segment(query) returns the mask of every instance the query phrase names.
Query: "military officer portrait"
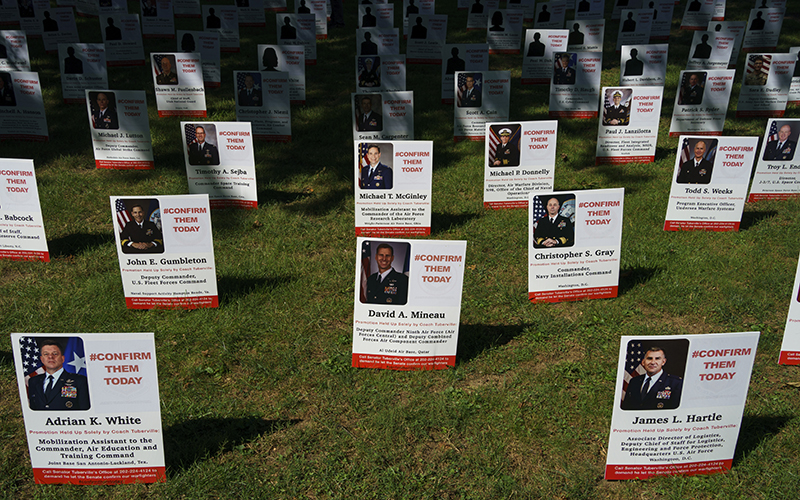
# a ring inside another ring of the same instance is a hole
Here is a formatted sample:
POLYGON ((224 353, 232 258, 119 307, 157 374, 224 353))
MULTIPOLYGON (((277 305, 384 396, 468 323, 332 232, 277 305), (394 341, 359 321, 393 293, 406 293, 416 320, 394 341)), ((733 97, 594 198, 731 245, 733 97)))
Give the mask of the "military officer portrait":
POLYGON ((562 212, 562 207, 567 201, 571 201, 570 206, 574 207, 575 195, 570 194, 566 195, 545 195, 537 196, 539 206, 544 209, 544 215, 537 219, 534 224, 533 247, 539 248, 569 247, 574 245, 575 233, 573 219, 574 213, 562 212))
POLYGON ((629 100, 627 98, 623 101, 623 97, 630 97, 631 95, 631 89, 625 89, 621 90, 615 89, 606 90, 605 102, 609 104, 604 106, 602 125, 607 126, 628 126, 630 119, 630 108, 624 104, 629 100), (623 92, 628 95, 623 96, 623 92))
MULTIPOLYGON (((28 381, 28 395, 29 407, 33 410, 57 411, 82 410, 90 410, 88 383, 86 376, 65 370, 65 348, 69 339, 44 339, 36 341, 41 366, 37 371, 38 375, 31 377, 28 381)), ((27 358, 24 363, 27 368, 34 360, 27 358)), ((71 363, 75 359, 70 359, 69 368, 73 370, 77 363, 71 363)), ((37 353, 35 348, 32 357, 37 353)))
POLYGON ((382 98, 380 94, 370 94, 368 95, 356 95, 355 100, 356 109, 355 122, 357 131, 368 132, 383 131, 382 115, 372 108, 380 109, 382 102, 382 98))
POLYGON ((189 165, 220 165, 220 159, 217 144, 215 126, 211 124, 193 125, 195 124, 187 124, 185 128, 189 165))
POLYGON ((261 83, 261 75, 258 73, 238 73, 237 80, 239 82, 238 101, 239 106, 244 107, 257 107, 262 106, 263 102, 261 83))
POLYGON ((763 159, 770 161, 787 161, 793 159, 797 146, 797 133, 792 128, 792 124, 797 128, 800 123, 796 121, 782 124, 774 121, 773 127, 777 128, 777 134, 771 133, 770 138, 765 146, 763 159), (776 135, 776 139, 770 139, 776 135))
POLYGON ((482 95, 480 83, 479 83, 482 78, 482 73, 477 73, 475 74, 460 74, 458 79, 459 81, 459 89, 460 93, 458 101, 458 107, 482 107, 482 95))
POLYGON ((119 239, 122 252, 126 254, 151 254, 164 252, 164 240, 161 228, 160 208, 157 200, 152 199, 140 200, 123 200, 119 199, 115 202, 118 221, 121 225, 122 229, 119 235, 119 239))
POLYGON ((623 399, 621 403, 621 410, 647 410, 674 409, 679 408, 682 390, 682 377, 684 373, 689 343, 684 339, 657 341, 631 340, 627 347, 625 371, 631 377, 626 387, 623 381, 623 399))
POLYGON ((362 262, 368 259, 371 273, 361 285, 361 303, 399 305, 407 304, 409 278, 403 269, 410 251, 410 244, 398 242, 386 243, 388 242, 365 241, 362 247, 362 262))
POLYGON ((520 162, 520 153, 519 144, 521 132, 521 126, 518 124, 503 124, 490 126, 490 133, 487 138, 490 142, 489 167, 496 167, 519 166, 520 162), (494 150, 492 155, 492 147, 495 146, 494 150))
POLYGON ((361 143, 359 157, 360 166, 359 179, 359 187, 362 189, 393 189, 393 171, 392 167, 381 162, 382 154, 387 158, 391 159, 393 155, 391 143, 361 143))
POLYGON ((711 180, 718 141, 717 139, 705 139, 693 140, 685 139, 682 156, 685 157, 690 156, 689 152, 692 152, 691 157, 687 160, 681 163, 676 180, 680 184, 709 184, 711 180))
POLYGON ((156 84, 161 85, 178 85, 178 77, 175 71, 175 57, 172 55, 163 55, 161 56, 154 56, 153 63, 154 61, 154 69, 156 73, 156 84))
POLYGON ((706 72, 684 72, 682 77, 683 83, 680 89, 680 95, 678 104, 683 105, 697 105, 702 103, 704 91, 704 85, 707 74, 706 72))
POLYGON ((89 100, 91 108, 91 118, 93 129, 110 130, 115 130, 119 128, 119 122, 116 107, 116 101, 114 92, 89 92, 89 100))

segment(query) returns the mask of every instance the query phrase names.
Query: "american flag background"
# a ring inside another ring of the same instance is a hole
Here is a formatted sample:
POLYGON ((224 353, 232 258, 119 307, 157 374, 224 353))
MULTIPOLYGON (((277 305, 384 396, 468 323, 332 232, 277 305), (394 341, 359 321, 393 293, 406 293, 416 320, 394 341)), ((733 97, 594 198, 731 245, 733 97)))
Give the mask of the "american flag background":
POLYGON ((252 76, 254 81, 253 89, 257 90, 261 90, 261 74, 256 72, 237 72, 236 77, 236 86, 237 92, 245 88, 245 80, 248 75, 252 76))
POLYGON ((466 91, 466 80, 467 76, 472 76, 474 79, 474 87, 478 93, 481 91, 482 85, 482 73, 466 73, 462 72, 458 74, 457 87, 457 93, 456 98, 458 103, 459 101, 460 103, 463 92, 466 91))
POLYGON ((561 55, 568 55, 570 58, 567 68, 571 65, 574 66, 574 60, 575 55, 568 53, 554 53, 555 66, 555 70, 559 70, 564 69, 561 62, 561 55))
POLYGON ((532 204, 529 208, 532 213, 532 218, 533 224, 535 229, 537 225, 537 221, 546 215, 546 210, 539 196, 535 196, 533 199, 532 204))
POLYGON ((159 203, 156 199, 146 200, 130 200, 117 199, 115 203, 116 220, 119 232, 122 232, 126 224, 133 219, 130 213, 130 208, 140 203, 145 211, 145 219, 154 223, 161 231, 162 225, 159 203))
POLYGON ((645 355, 647 347, 643 346, 642 341, 633 340, 628 343, 626 358, 625 370, 623 382, 622 396, 623 400, 630 380, 639 375, 646 373, 645 368, 640 364, 645 355))
POLYGON ((746 64, 745 73, 746 75, 753 72, 755 67, 754 60, 759 56, 763 61, 761 72, 768 75, 771 62, 771 55, 763 54, 753 55, 748 56, 746 60, 746 64))
MULTIPOLYGON (((40 359, 40 351, 38 341, 46 338, 39 339, 32 337, 20 337, 20 343, 19 347, 22 361, 26 387, 30 378, 45 372, 40 359)), ((77 337, 62 338, 55 339, 61 344, 65 360, 63 367, 66 372, 75 373, 86 376, 85 357, 83 342, 81 338, 77 337)))
POLYGON ((713 158, 715 155, 718 142, 716 139, 695 139, 691 144, 689 139, 685 138, 682 145, 680 157, 680 165, 694 157, 694 147, 696 143, 701 141, 706 144, 706 150, 703 159, 705 159, 713 162, 713 158))
POLYGON ((497 148, 500 143, 499 133, 502 129, 507 128, 511 129, 511 135, 509 139, 509 144, 514 145, 516 140, 518 142, 521 133, 521 129, 520 125, 512 124, 507 125, 494 125, 490 127, 489 144, 489 164, 493 163, 495 159, 497 148))
POLYGON ((199 126, 203 128, 205 132, 205 141, 217 147, 216 132, 216 128, 214 124, 198 123, 191 123, 184 125, 187 146, 196 142, 196 128, 199 126))
POLYGON ((161 68, 161 63, 162 59, 166 58, 170 59, 170 63, 172 64, 173 73, 177 73, 177 68, 174 59, 169 56, 165 54, 159 55, 157 54, 152 56, 155 62, 154 71, 156 76, 160 75, 163 72, 161 68))
POLYGON ((370 143, 359 143, 359 170, 356 174, 359 182, 359 188, 361 188, 361 169, 362 169, 370 164, 367 158, 367 153, 370 143))
POLYGON ((125 226, 132 218, 123 200, 118 198, 115 203, 116 219, 118 227, 118 231, 121 232, 125 226))
POLYGON ((777 122, 772 120, 768 135, 767 142, 773 141, 777 141, 778 139, 778 131, 777 122))

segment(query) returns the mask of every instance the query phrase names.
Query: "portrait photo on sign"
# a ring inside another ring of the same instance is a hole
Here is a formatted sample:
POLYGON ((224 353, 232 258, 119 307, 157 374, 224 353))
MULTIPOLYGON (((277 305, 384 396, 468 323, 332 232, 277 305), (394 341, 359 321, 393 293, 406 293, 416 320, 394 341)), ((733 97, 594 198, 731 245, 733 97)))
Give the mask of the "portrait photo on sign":
POLYGON ((558 85, 573 85, 576 81, 576 75, 575 64, 577 58, 575 54, 568 53, 557 53, 554 57, 554 65, 553 84, 558 85))
POLYGON ((123 253, 133 254, 164 253, 164 242, 160 209, 158 199, 117 199, 115 203, 115 211, 116 225, 119 236, 120 246, 123 253))
POLYGON ((29 409, 39 411, 83 411, 91 409, 83 340, 79 337, 20 337, 18 348, 21 354, 23 378, 26 380, 29 409))
POLYGON ((201 165, 214 166, 220 164, 216 126, 211 123, 202 123, 198 124, 185 124, 186 147, 188 152, 188 160, 190 165, 197 166, 201 165))
POLYGON ((153 55, 153 68, 156 75, 156 85, 178 85, 179 81, 176 71, 175 55, 157 55, 153 55))
POLYGON ((410 243, 378 241, 370 240, 362 243, 361 255, 360 294, 360 302, 371 304, 402 305, 407 304, 409 280, 410 248, 410 243))
POLYGON ((114 92, 95 92, 89 92, 89 98, 91 109, 91 115, 92 125, 94 129, 114 130, 119 128, 119 123, 115 96, 114 92))
POLYGON ((371 190, 388 190, 393 188, 394 182, 394 173, 392 161, 393 156, 393 143, 364 142, 359 144, 358 153, 358 170, 357 174, 359 181, 359 188, 371 190))
POLYGON ((541 195, 533 198, 533 206, 529 209, 533 210, 534 230, 534 248, 553 248, 570 247, 574 245, 574 233, 576 208, 575 203, 575 195, 570 193, 557 195, 541 195))
POLYGON ((630 109, 632 93, 632 89, 628 88, 620 89, 606 89, 604 93, 603 114, 602 124, 605 126, 627 126, 630 122, 630 109))
POLYGON ((746 63, 744 85, 751 86, 762 86, 767 84, 772 55, 761 55, 756 54, 747 56, 746 63))
POLYGON ((704 90, 707 74, 706 72, 684 72, 679 92, 679 97, 678 104, 683 105, 694 105, 701 104, 703 99, 704 90))
POLYGON ((680 156, 680 167, 677 175, 676 182, 680 184, 706 184, 710 183, 712 176, 718 141, 717 139, 705 138, 699 139, 684 139, 681 149, 680 156))
POLYGON ((766 145, 764 149, 763 160, 770 161, 787 161, 793 159, 797 147, 798 133, 800 130, 800 122, 796 121, 780 121, 776 120, 771 122, 769 133, 766 145))
POLYGON ((458 107, 482 107, 482 73, 459 73, 457 85, 457 100, 458 107))
POLYGON ((358 131, 366 132, 383 131, 383 117, 381 113, 382 99, 381 94, 357 94, 355 97, 356 123, 356 127, 358 131))
POLYGON ((358 57, 358 86, 364 88, 381 87, 381 67, 380 56, 362 57, 358 57))
POLYGON ((488 163, 490 167, 496 167, 519 166, 520 162, 520 148, 521 128, 521 124, 497 124, 489 127, 489 144, 488 163))
POLYGON ((11 107, 16 105, 15 95, 11 80, 10 74, 6 72, 0 72, 0 106, 7 106, 11 107))
POLYGON ((622 410, 649 410, 674 409, 679 408, 689 346, 689 339, 661 340, 651 340, 644 338, 631 340, 627 346, 622 386, 622 399, 619 404, 622 410))
POLYGON ((261 74, 257 72, 238 72, 237 74, 238 104, 242 107, 255 107, 262 106, 263 100, 261 74))

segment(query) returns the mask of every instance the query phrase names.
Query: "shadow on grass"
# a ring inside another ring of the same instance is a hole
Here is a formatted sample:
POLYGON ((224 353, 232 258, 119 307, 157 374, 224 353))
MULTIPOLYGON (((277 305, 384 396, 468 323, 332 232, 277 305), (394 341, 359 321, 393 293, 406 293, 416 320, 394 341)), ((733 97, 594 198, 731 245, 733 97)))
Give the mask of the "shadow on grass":
POLYGON ((461 363, 469 362, 480 354, 488 349, 506 344, 521 333, 529 325, 460 325, 459 332, 456 362, 461 363))
POLYGON ((620 271, 619 287, 618 291, 620 296, 626 293, 637 285, 646 283, 655 276, 659 269, 651 268, 644 268, 638 267, 620 271))
POLYGON ((433 236, 447 231, 454 228, 460 228, 470 221, 480 217, 480 215, 475 213, 457 214, 445 214, 438 212, 433 212, 431 224, 431 236, 433 236))
POLYGON ((258 189, 258 196, 259 204, 267 204, 276 203, 287 204, 299 201, 303 201, 314 195, 313 192, 295 192, 279 191, 271 189, 258 189))
POLYGON ((771 438, 779 433, 783 428, 792 418, 783 416, 749 416, 745 415, 742 420, 742 425, 733 460, 734 467, 745 458, 764 441, 771 438))
POLYGON ((757 212, 749 211, 745 211, 742 216, 741 222, 739 230, 741 231, 746 230, 753 226, 757 225, 760 221, 777 215, 777 211, 757 212))
POLYGON ((0 351, 0 365, 6 365, 4 364, 13 365, 14 360, 13 359, 13 355, 11 352, 5 351, 0 351))
POLYGON ((288 276, 283 276, 271 278, 247 278, 231 277, 221 276, 217 281, 220 304, 232 302, 237 298, 247 295, 258 289, 262 289, 267 288, 272 289, 290 282, 293 280, 288 276))
POLYGON ((292 204, 285 207, 289 211, 297 213, 298 212, 308 215, 320 216, 325 215, 333 211, 339 212, 345 209, 343 205, 345 200, 353 195, 353 189, 334 189, 323 193, 308 197, 301 202, 292 204))
POLYGON ((53 239, 48 241, 48 247, 51 257, 64 257, 73 256, 102 245, 114 242, 114 237, 112 233, 104 234, 98 234, 76 233, 53 239))
POLYGON ((189 468, 195 463, 215 454, 227 452, 264 434, 270 434, 299 423, 301 419, 277 420, 268 420, 257 417, 247 417, 245 418, 205 418, 185 421, 169 427, 164 430, 164 439, 165 457, 167 468, 173 471, 183 471, 189 468))

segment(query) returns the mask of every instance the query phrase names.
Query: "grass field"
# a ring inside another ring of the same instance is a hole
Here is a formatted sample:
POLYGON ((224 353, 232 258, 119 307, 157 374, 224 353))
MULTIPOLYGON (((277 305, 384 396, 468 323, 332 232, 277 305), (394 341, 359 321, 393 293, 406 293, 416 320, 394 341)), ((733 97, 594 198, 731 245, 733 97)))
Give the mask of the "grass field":
MULTIPOLYGON (((187 184, 180 143, 180 118, 157 118, 151 77, 145 68, 112 68, 109 75, 111 89, 146 89, 155 151, 156 170, 139 172, 95 170, 85 107, 62 104, 57 57, 44 53, 41 40, 29 39, 33 69, 41 75, 51 140, 45 144, 2 142, 0 157, 34 158, 52 262, 0 262, 0 401, 0 495, 9 498, 506 498, 789 499, 800 491, 800 406, 796 369, 776 365, 800 246, 800 200, 747 204, 739 233, 662 232, 677 142, 667 136, 679 71, 684 67, 692 34, 678 29, 683 6, 676 7, 656 161, 648 164, 594 166, 597 120, 560 120, 555 189, 626 188, 619 298, 611 300, 531 305, 527 300, 527 211, 484 211, 482 204, 483 142, 452 143, 453 107, 440 105, 438 66, 409 66, 408 88, 415 91, 415 139, 434 141, 432 238, 468 241, 457 367, 435 372, 393 372, 350 368, 355 258, 352 138, 350 127, 350 94, 354 89, 355 1, 346 1, 347 23, 318 44, 318 65, 307 68, 307 105, 292 108, 293 138, 290 144, 257 143, 256 152, 259 204, 257 211, 216 211, 212 217, 220 301, 219 309, 127 311, 118 268, 108 196, 186 194, 187 184), (8 332, 138 332, 156 332, 168 481, 164 484, 90 487, 35 486, 30 466, 8 332), (726 332, 758 329, 762 334, 732 472, 708 477, 664 477, 647 481, 605 482, 603 476, 620 336, 726 332)), ((257 69, 257 43, 276 43, 274 15, 267 13, 267 27, 242 29, 240 54, 222 55, 223 88, 207 91, 209 121, 234 120, 232 71, 257 69)), ((548 120, 549 87, 519 85, 521 56, 491 56, 490 68, 512 71, 511 120, 548 120)), ((465 33, 466 13, 441 0, 436 13, 450 14, 448 42, 483 42, 483 32, 465 33)), ((734 119, 739 83, 735 85, 724 135, 762 136, 767 119, 734 119)), ((618 21, 607 21, 602 85, 618 84, 620 60, 613 50, 618 21)), ((797 15, 785 20, 779 52, 800 44, 797 15)), ((97 19, 78 19, 82 42, 101 42, 97 19)), ((728 20, 746 20, 751 1, 728 6, 728 20)), ((144 51, 175 51, 175 40, 147 40, 144 51)), ((199 20, 177 20, 176 29, 201 29, 199 20)), ((740 56, 736 80, 740 81, 744 56, 740 56)))

